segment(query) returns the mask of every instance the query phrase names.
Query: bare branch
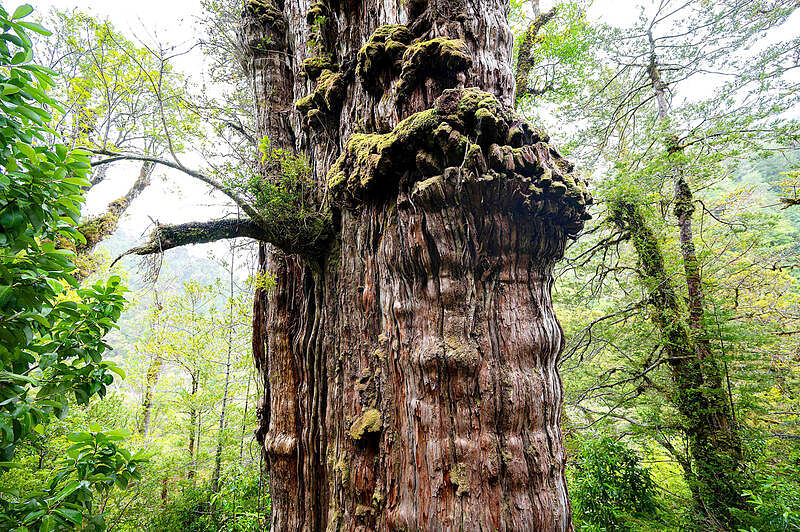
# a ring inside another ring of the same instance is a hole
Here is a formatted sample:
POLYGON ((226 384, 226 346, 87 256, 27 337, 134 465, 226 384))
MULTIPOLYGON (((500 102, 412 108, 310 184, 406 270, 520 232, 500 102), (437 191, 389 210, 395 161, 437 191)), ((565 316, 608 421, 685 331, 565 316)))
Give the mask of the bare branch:
POLYGON ((190 169, 180 163, 163 158, 144 155, 114 152, 107 150, 97 150, 86 148, 95 154, 108 156, 107 158, 92 162, 93 167, 111 163, 123 160, 140 161, 147 161, 165 166, 182 172, 205 183, 228 196, 231 199, 250 217, 255 220, 262 221, 262 217, 248 202, 232 189, 215 179, 198 171, 190 169))

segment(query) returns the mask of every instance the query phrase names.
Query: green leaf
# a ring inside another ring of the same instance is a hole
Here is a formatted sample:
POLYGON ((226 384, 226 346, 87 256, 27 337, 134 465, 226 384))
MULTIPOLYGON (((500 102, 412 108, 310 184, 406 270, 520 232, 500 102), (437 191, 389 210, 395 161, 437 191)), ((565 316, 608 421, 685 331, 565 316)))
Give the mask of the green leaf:
POLYGON ((87 187, 90 186, 89 180, 83 177, 70 177, 62 180, 64 183, 87 187))
POLYGON ((80 482, 76 480, 71 480, 65 484, 65 485, 58 494, 55 499, 56 502, 59 502, 63 500, 75 491, 81 486, 80 482))
POLYGON ((118 366, 114 364, 106 364, 106 366, 108 370, 113 372, 118 375, 121 379, 125 379, 126 375, 123 369, 118 366))
POLYGON ((43 353, 39 359, 39 367, 43 370, 47 369, 53 365, 56 361, 59 356, 55 353, 43 353))
POLYGON ((14 20, 23 18, 27 16, 32 13, 34 9, 30 4, 24 4, 18 7, 17 7, 13 14, 11 18, 14 20))
POLYGON ((83 514, 79 511, 71 509, 63 508, 59 508, 55 510, 55 514, 56 513, 67 519, 71 522, 76 525, 80 525, 83 520, 83 514))
POLYGON ((47 513, 47 509, 39 509, 29 513, 23 518, 22 523, 32 523, 47 513))
POLYGON ((0 307, 10 298, 13 293, 11 286, 0 285, 0 307))
POLYGON ((103 433, 109 441, 119 441, 123 440, 127 438, 131 435, 129 431, 121 430, 110 430, 103 433))
POLYGON ((45 28, 41 25, 35 22, 20 21, 18 24, 39 34, 44 36, 48 36, 52 35, 52 32, 45 28))
POLYGON ((17 93, 21 90, 18 86, 10 84, 2 84, 3 89, 2 90, 2 95, 5 96, 17 93))
POLYGON ((56 526, 56 522, 55 518, 52 514, 48 514, 42 518, 39 529, 39 532, 50 532, 54 530, 56 526))
POLYGON ((91 435, 86 432, 72 432, 67 437, 68 441, 75 442, 85 442, 91 440, 91 435))

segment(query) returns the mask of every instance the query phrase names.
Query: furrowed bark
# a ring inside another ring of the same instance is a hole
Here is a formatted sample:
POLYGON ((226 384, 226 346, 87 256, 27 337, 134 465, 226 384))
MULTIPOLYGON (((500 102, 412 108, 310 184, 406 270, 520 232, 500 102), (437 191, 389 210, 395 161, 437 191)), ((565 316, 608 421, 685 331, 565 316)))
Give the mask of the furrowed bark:
POLYGON ((311 200, 330 206, 334 233, 316 262, 261 247, 262 267, 276 275, 276 288, 257 293, 254 309, 254 354, 267 392, 259 402, 258 437, 267 455, 275 530, 437 529, 566 530, 571 528, 560 427, 561 385, 555 365, 564 341, 550 301, 553 263, 560 258, 567 238, 580 232, 590 198, 569 164, 547 143, 548 138, 511 116, 514 90, 506 1, 475 2, 465 0, 328 2, 249 0, 240 29, 246 65, 255 85, 258 136, 268 136, 274 145, 305 152, 314 167, 311 200))
MULTIPOLYGON (((301 386, 299 368, 302 354, 298 339, 309 283, 305 266, 293 247, 262 244, 259 250, 261 271, 270 271, 276 282, 269 295, 264 289, 256 292, 254 306, 254 353, 264 392, 257 405, 259 425, 256 434, 265 456, 269 478, 273 528, 277 530, 299 530, 307 509, 306 472, 300 465, 302 461, 300 398, 301 386)), ((283 9, 283 1, 258 0, 246 2, 239 33, 244 68, 252 81, 256 104, 256 128, 258 137, 267 137, 274 148, 295 150, 295 131, 291 119, 295 97, 294 91, 296 63, 293 51, 295 36, 290 33, 289 21, 283 9)), ((274 161, 268 161, 261 171, 266 185, 275 178, 274 161)))

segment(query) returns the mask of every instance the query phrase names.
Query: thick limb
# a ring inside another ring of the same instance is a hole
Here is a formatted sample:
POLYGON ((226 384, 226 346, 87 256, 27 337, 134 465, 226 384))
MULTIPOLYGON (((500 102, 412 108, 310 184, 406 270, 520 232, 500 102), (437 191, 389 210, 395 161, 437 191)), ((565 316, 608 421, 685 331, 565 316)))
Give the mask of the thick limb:
POLYGON ((547 86, 541 89, 536 89, 529 86, 529 78, 534 65, 534 61, 532 57, 533 49, 539 32, 556 14, 556 9, 555 7, 544 13, 539 13, 539 4, 537 0, 534 3, 534 19, 524 34, 522 42, 518 51, 516 75, 516 82, 515 101, 529 94, 536 96, 543 94, 552 88, 547 86))
POLYGON ((138 255, 156 254, 177 247, 193 244, 207 243, 227 239, 244 237, 272 244, 281 249, 295 253, 313 261, 324 253, 330 236, 330 226, 328 218, 318 215, 307 215, 302 217, 281 219, 272 224, 259 223, 249 218, 236 218, 199 222, 192 222, 174 225, 158 225, 151 234, 147 243, 129 250, 115 260, 115 262, 124 256, 133 254, 138 255))

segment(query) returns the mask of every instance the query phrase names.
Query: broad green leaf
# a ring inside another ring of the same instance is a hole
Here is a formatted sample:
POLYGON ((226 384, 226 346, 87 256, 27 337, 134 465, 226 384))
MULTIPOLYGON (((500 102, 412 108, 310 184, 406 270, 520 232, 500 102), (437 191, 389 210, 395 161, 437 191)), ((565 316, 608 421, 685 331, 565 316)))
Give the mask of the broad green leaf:
POLYGON ((75 442, 85 442, 91 440, 92 436, 86 432, 72 432, 67 437, 68 441, 75 442))
POLYGON ((27 16, 33 12, 33 7, 29 4, 23 4, 16 8, 11 18, 15 20, 23 18, 27 16))
POLYGON ((19 21, 18 24, 39 34, 45 36, 49 36, 53 33, 38 23, 34 22, 23 21, 19 21))
POLYGON ((56 525, 56 521, 55 517, 51 514, 47 514, 42 518, 39 529, 39 532, 50 532, 55 530, 56 525))

